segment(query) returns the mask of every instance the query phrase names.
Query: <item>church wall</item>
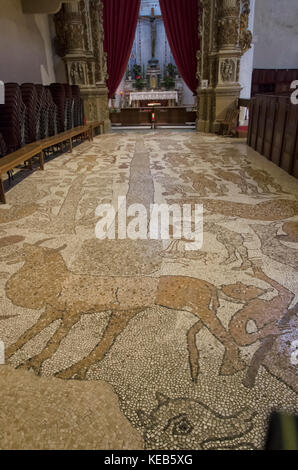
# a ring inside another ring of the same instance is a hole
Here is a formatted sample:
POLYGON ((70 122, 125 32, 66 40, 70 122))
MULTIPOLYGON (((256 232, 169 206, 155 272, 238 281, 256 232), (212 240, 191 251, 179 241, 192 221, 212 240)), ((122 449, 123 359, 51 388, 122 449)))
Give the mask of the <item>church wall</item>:
MULTIPOLYGON (((253 42, 250 49, 246 52, 244 54, 241 58, 240 65, 240 73, 239 82, 242 88, 240 95, 241 98, 248 99, 251 97, 252 73, 253 69, 255 46, 253 42)), ((255 6, 255 0, 250 0, 250 12, 248 29, 254 34, 254 28, 255 6)))
MULTIPOLYGON (((61 83, 67 83, 68 81, 67 77, 65 64, 61 57, 56 54, 54 46, 52 47, 53 51, 52 52, 54 71, 56 79, 56 82, 61 83)), ((56 36, 56 32, 54 20, 54 15, 49 15, 48 17, 49 21, 50 35, 53 45, 54 39, 56 36)))
POLYGON ((0 80, 7 82, 13 82, 22 83, 27 82, 42 83, 46 85, 56 81, 50 29, 48 15, 25 15, 22 11, 20 0, 0 0, 0 80))
POLYGON ((254 68, 274 68, 278 69, 287 68, 297 68, 298 64, 298 4, 298 0, 256 0, 255 12, 254 39, 255 44, 254 63, 254 68))

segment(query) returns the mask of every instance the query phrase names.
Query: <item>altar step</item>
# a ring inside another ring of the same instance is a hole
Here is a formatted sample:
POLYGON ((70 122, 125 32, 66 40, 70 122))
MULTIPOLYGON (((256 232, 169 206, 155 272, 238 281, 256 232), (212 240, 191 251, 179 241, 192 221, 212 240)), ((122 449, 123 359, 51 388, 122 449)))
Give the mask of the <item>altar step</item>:
POLYGON ((156 125, 156 129, 196 129, 196 123, 192 123, 194 124, 180 125, 156 125))
POLYGON ((189 127, 194 126, 197 119, 197 111, 194 109, 186 107, 159 107, 154 109, 148 108, 124 108, 118 111, 110 111, 110 118, 112 126, 122 128, 138 127, 140 129, 146 129, 151 128, 151 124, 153 119, 153 112, 154 114, 155 124, 158 128, 166 126, 171 129, 179 129, 184 127, 186 129, 189 127))
MULTIPOLYGON (((188 125, 157 125, 156 124, 155 129, 163 129, 188 130, 192 130, 196 129, 196 123, 191 123, 188 125)), ((112 130, 149 130, 153 128, 150 126, 130 126, 112 125, 112 130)))
POLYGON ((116 125, 112 125, 112 130, 145 130, 151 129, 151 126, 128 126, 116 125))

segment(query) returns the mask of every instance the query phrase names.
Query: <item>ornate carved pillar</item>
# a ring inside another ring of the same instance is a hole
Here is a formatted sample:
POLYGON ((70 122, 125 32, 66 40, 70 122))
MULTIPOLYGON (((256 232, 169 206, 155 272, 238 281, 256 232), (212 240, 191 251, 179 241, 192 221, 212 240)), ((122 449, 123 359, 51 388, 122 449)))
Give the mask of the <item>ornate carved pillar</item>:
POLYGON ((198 98, 198 130, 205 132, 218 132, 229 108, 239 98, 241 87, 239 83, 240 61, 241 56, 250 46, 251 34, 247 29, 246 15, 249 14, 249 0, 200 0, 201 9, 199 35, 201 36, 202 49, 198 56, 198 75, 199 81, 198 98))
POLYGON ((57 52, 62 56, 65 63, 69 85, 79 85, 81 89, 81 94, 84 101, 85 115, 88 121, 93 121, 97 120, 105 122, 105 130, 108 130, 110 126, 108 106, 108 91, 106 85, 107 72, 106 57, 103 51, 103 43, 104 37, 103 26, 102 5, 101 0, 79 0, 72 3, 63 5, 62 9, 55 15, 55 19, 57 38, 57 52))
POLYGON ((199 3, 200 18, 199 16, 199 29, 198 33, 200 38, 201 48, 197 55, 198 57, 198 66, 197 77, 199 81, 198 96, 198 122, 197 127, 199 131, 206 132, 211 132, 210 125, 212 118, 213 86, 215 86, 211 78, 213 64, 212 51, 212 38, 213 22, 214 6, 215 0, 201 0, 199 3))
POLYGON ((226 116, 227 110, 240 97, 241 86, 239 83, 239 78, 241 51, 240 46, 240 0, 222 0, 217 2, 218 9, 217 28, 218 52, 217 56, 218 66, 218 82, 215 91, 215 119, 212 126, 212 132, 219 132, 221 125, 226 116))

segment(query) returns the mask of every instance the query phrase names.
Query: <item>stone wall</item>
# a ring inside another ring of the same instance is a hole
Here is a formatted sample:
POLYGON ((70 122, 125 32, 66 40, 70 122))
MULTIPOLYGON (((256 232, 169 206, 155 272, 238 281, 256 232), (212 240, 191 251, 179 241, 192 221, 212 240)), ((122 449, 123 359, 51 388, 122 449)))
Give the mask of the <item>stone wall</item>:
POLYGON ((278 69, 287 68, 298 68, 298 0, 257 0, 255 8, 254 43, 255 43, 254 64, 254 68, 274 68, 278 69))
POLYGON ((27 82, 42 83, 46 85, 56 81, 51 37, 48 16, 40 14, 36 15, 23 13, 21 5, 21 0, 1 0, 0 17, 0 80, 7 82, 13 82, 22 83, 27 82))
MULTIPOLYGON (((239 82, 242 88, 240 95, 241 98, 247 99, 251 97, 252 74, 253 70, 254 52, 254 45, 252 42, 251 48, 246 51, 241 58, 240 63, 240 67, 239 82)), ((250 0, 250 11, 248 27, 252 34, 254 33, 254 28, 255 6, 255 0, 250 0)))

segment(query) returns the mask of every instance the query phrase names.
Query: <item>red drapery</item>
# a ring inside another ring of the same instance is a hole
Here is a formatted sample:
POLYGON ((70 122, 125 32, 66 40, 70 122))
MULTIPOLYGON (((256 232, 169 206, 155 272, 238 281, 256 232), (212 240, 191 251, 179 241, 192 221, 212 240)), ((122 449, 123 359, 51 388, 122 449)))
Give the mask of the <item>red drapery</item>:
POLYGON ((107 54, 107 64, 109 77, 107 83, 110 98, 114 96, 117 89, 123 77, 127 66, 135 36, 140 7, 140 0, 103 0, 104 12, 104 32, 105 36, 104 43, 104 49, 107 54))
POLYGON ((183 79, 194 94, 197 94, 198 81, 196 77, 197 69, 197 52, 200 48, 200 43, 198 35, 199 7, 199 0, 160 0, 160 4, 166 31, 169 42, 176 64, 183 79))

